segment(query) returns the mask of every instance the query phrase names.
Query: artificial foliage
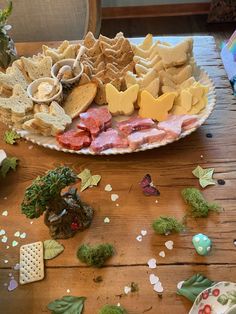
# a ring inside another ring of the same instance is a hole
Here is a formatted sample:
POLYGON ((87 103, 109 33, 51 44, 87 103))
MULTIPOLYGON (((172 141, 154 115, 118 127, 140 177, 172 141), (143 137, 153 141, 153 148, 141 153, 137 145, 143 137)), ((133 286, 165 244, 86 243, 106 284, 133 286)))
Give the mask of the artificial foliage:
POLYGON ((200 217, 207 217, 210 211, 219 211, 220 207, 217 203, 210 203, 207 201, 199 190, 195 188, 184 188, 181 193, 183 198, 185 201, 189 206, 191 213, 192 216, 197 218, 200 217))
POLYGON ((86 299, 85 297, 65 296, 64 295, 61 299, 57 299, 51 302, 47 305, 47 307, 51 312, 53 314, 82 314, 84 307, 84 303, 86 299))
POLYGON ((12 145, 16 143, 16 140, 20 138, 20 134, 19 136, 14 130, 7 130, 4 135, 4 139, 5 143, 10 144, 12 145))
POLYGON ((12 5, 12 1, 9 1, 7 7, 1 10, 0 11, 0 67, 3 68, 7 68, 10 63, 14 60, 16 59, 16 52, 15 48, 14 43, 7 33, 11 28, 11 26, 7 25, 7 21, 12 12, 13 7, 12 5))
POLYGON ((127 312, 123 307, 114 305, 107 305, 109 304, 105 305, 99 310, 99 314, 127 314, 127 312))
POLYGON ((18 163, 18 159, 15 157, 8 157, 4 159, 1 164, 0 169, 0 177, 3 177, 3 179, 10 170, 11 170, 15 171, 18 163))
POLYGON ((93 213, 93 209, 86 203, 82 202, 75 188, 71 188, 66 192, 62 193, 62 189, 75 182, 77 178, 76 173, 68 167, 62 166, 49 171, 43 176, 36 178, 31 185, 26 190, 24 198, 21 205, 22 213, 31 219, 40 217, 45 212, 44 220, 46 225, 49 227, 51 236, 55 239, 60 238, 64 239, 73 236, 78 230, 82 230, 88 227, 92 221, 93 213))
POLYGON ((178 233, 184 230, 185 227, 183 223, 179 221, 174 217, 164 216, 160 216, 159 218, 154 221, 153 220, 152 226, 155 232, 162 235, 173 233, 178 233))
POLYGON ((106 260, 113 256, 115 252, 113 246, 108 243, 104 243, 106 244, 101 244, 93 246, 92 246, 86 244, 82 244, 84 245, 80 246, 77 252, 77 256, 80 261, 87 264, 87 265, 96 267, 100 267, 104 264, 106 260))

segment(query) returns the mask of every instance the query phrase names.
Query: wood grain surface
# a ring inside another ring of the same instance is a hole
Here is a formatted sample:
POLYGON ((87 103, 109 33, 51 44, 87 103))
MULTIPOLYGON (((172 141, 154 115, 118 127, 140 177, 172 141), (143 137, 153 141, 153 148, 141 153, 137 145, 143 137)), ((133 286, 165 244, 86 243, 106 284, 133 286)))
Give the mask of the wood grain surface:
MULTIPOLYGON (((197 63, 207 71, 215 83, 217 94, 217 104, 212 114, 203 126, 190 136, 170 145, 150 151, 109 157, 82 156, 67 154, 41 148, 23 140, 16 145, 5 144, 2 138, 7 127, 0 124, 0 148, 5 150, 9 156, 16 156, 20 161, 16 172, 11 172, 0 183, 0 229, 6 230, 8 239, 7 243, 0 243, 0 313, 9 314, 30 314, 47 313, 46 305, 53 300, 68 294, 87 297, 84 314, 96 314, 101 306, 106 303, 120 304, 126 306, 128 313, 135 314, 148 313, 152 314, 187 313, 191 307, 191 303, 184 298, 176 295, 176 286, 178 282, 187 278, 200 271, 214 281, 236 280, 236 248, 232 242, 236 237, 235 185, 236 181, 236 102, 214 42, 214 38, 207 36, 196 36, 194 40, 194 52, 197 63), (49 238, 48 230, 43 221, 43 217, 32 221, 21 214, 20 207, 25 188, 30 185, 33 179, 47 170, 63 164, 69 165, 78 172, 87 167, 94 174, 100 174, 102 179, 98 187, 88 189, 80 194, 82 199, 90 203, 96 210, 92 226, 84 232, 78 233, 71 239, 60 241, 65 247, 65 251, 55 259, 46 262, 45 277, 43 281, 21 286, 9 293, 5 284, 9 282, 11 272, 17 279, 18 273, 12 268, 19 260, 19 249, 20 245, 49 238), (181 219, 186 213, 187 207, 179 194, 184 187, 192 186, 199 187, 197 179, 193 177, 192 170, 198 165, 215 168, 216 185, 202 191, 208 200, 217 201, 222 207, 220 214, 212 214, 206 219, 188 219, 186 231, 180 235, 162 236, 155 235, 150 226, 153 220, 161 215, 173 215, 181 219), (109 242, 115 245, 116 255, 108 261, 102 269, 89 268, 79 262, 76 257, 76 250, 83 243, 99 243, 109 242), (197 256, 191 242, 192 236, 200 231, 213 239, 213 249, 207 257, 197 256), (139 182, 146 173, 150 173, 162 194, 158 197, 146 197, 141 192, 139 182), (149 282, 149 273, 154 273, 160 277, 164 288, 163 296, 159 297, 149 282), (133 281, 139 284, 139 292, 126 296, 121 296, 124 286, 133 281), (112 184, 113 192, 119 195, 117 202, 111 202, 111 193, 104 190, 105 184, 112 184), (158 266, 155 270, 148 269, 147 262, 151 258, 157 258, 158 266), (168 251, 163 244, 168 240, 174 240, 174 250, 168 251), (142 229, 147 230, 148 234, 140 243, 136 239, 142 229), (13 237, 16 231, 26 232, 27 236, 23 239, 13 237), (103 278, 102 283, 96 283, 92 280, 100 274, 103 278), (218 179, 225 179, 225 185, 216 184, 218 179), (166 258, 158 257, 161 250, 166 252, 166 258), (104 217, 110 217, 110 224, 104 224, 104 217), (18 240, 18 246, 12 247, 12 240, 18 240), (8 210, 8 217, 1 215, 3 210, 8 210), (208 132, 212 134, 212 138, 207 137, 208 132)), ((39 51, 40 43, 18 44, 18 53, 26 55, 30 55, 39 51)))

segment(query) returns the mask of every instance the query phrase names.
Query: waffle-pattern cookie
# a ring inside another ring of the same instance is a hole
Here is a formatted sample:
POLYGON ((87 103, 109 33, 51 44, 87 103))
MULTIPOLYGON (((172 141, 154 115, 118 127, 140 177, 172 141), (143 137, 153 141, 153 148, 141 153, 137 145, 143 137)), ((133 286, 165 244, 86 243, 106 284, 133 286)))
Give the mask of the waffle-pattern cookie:
POLYGON ((44 269, 43 248, 43 243, 41 242, 37 242, 29 244, 28 244, 21 246, 20 251, 20 272, 19 281, 21 285, 41 280, 44 278, 44 269))

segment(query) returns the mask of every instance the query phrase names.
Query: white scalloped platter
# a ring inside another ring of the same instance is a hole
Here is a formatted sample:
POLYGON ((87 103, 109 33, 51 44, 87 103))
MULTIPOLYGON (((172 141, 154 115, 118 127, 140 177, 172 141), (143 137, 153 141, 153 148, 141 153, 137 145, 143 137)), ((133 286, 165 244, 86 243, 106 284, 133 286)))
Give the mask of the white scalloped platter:
MULTIPOLYGON (((208 74, 200 67, 196 66, 194 70, 194 76, 200 83, 209 87, 208 99, 208 103, 205 108, 199 115, 199 126, 187 130, 181 133, 180 137, 173 139, 165 139, 161 141, 154 143, 148 144, 144 144, 136 150, 132 150, 129 148, 116 148, 108 149, 103 151, 98 154, 94 153, 90 148, 84 148, 77 151, 64 148, 59 145, 54 137, 47 137, 29 132, 24 130, 15 130, 19 135, 29 141, 40 146, 54 150, 61 151, 68 153, 82 154, 87 155, 111 155, 131 153, 141 151, 152 149, 167 145, 184 137, 192 133, 204 123, 211 113, 216 103, 216 97, 215 88, 213 83, 208 74)), ((75 120, 71 126, 71 129, 79 122, 75 120)), ((122 117, 119 117, 119 120, 122 120, 122 117)))

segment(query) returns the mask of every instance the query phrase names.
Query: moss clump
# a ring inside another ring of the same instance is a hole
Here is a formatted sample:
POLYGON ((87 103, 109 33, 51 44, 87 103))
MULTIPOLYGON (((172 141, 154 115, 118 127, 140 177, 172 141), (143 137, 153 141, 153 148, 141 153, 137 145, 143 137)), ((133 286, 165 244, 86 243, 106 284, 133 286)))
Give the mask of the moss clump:
POLYGON ((80 247, 77 252, 77 256, 80 261, 90 266, 100 267, 104 264, 107 259, 114 255, 114 249, 112 245, 107 243, 103 244, 102 244, 94 246, 87 245, 85 244, 81 246, 80 247))
POLYGON ((106 305, 104 306, 99 310, 99 314, 127 314, 127 311, 123 308, 120 306, 110 305, 106 305))
POLYGON ((191 213, 193 217, 207 217, 209 213, 209 211, 219 211, 220 208, 218 204, 214 203, 208 203, 205 199, 202 194, 198 189, 194 188, 186 188, 182 190, 181 194, 185 201, 190 207, 191 213))
POLYGON ((171 233, 178 233, 184 230, 185 227, 183 223, 179 222, 176 218, 167 216, 161 216, 153 222, 152 226, 155 232, 159 234, 163 235, 171 233))

